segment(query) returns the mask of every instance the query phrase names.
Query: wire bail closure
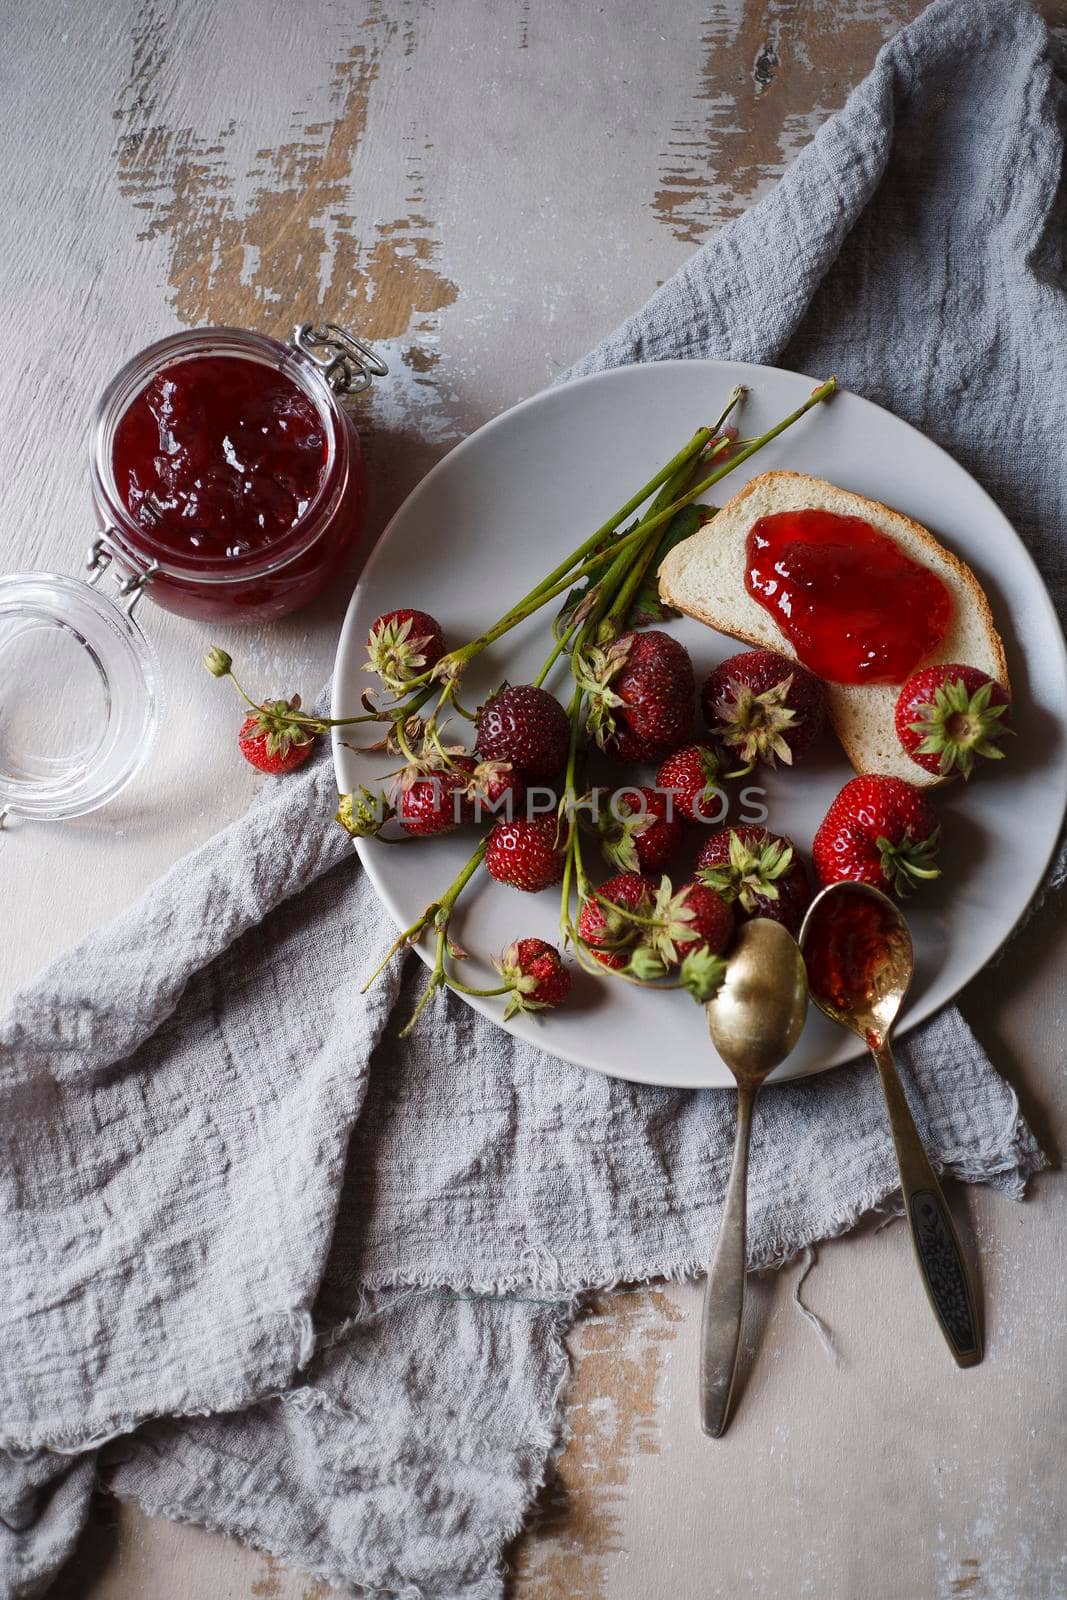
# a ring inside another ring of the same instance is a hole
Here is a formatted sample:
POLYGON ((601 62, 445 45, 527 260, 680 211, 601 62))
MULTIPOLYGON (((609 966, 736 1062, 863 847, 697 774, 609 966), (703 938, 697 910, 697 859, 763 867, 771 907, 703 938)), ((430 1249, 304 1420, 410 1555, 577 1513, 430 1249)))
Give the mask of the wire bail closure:
MULTIPOLYGON (((123 564, 132 565, 130 556, 108 537, 116 531, 109 527, 94 540, 87 553, 86 566, 88 574, 86 581, 89 585, 95 587, 103 575, 117 558, 123 564)), ((137 569, 124 575, 117 569, 115 575, 118 592, 125 600, 124 610, 128 616, 132 616, 137 602, 154 573, 159 570, 159 563, 152 559, 147 567, 137 569)))
POLYGON ((368 388, 373 378, 388 375, 388 366, 372 348, 358 340, 339 325, 326 323, 317 326, 309 321, 296 326, 290 340, 292 346, 314 363, 333 392, 339 395, 362 392, 368 388))

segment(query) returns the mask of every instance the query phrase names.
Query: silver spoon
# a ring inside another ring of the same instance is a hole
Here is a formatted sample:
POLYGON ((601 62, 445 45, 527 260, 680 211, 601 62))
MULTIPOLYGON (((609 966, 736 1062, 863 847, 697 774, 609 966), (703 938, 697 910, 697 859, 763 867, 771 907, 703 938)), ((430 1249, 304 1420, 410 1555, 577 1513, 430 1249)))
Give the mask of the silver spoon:
POLYGON ((869 1047, 879 1073, 888 1114, 911 1236, 929 1301, 956 1362, 965 1368, 982 1360, 982 1339, 975 1294, 952 1216, 909 1109, 891 1051, 890 1032, 911 981, 914 964, 912 940, 903 914, 895 903, 872 886, 847 881, 830 885, 813 900, 801 928, 800 943, 807 959, 811 997, 827 1016, 860 1036, 869 1047))
POLYGON ((716 1249, 706 1283, 701 1330, 701 1411, 704 1433, 720 1438, 727 1427, 741 1332, 746 1282, 746 1223, 748 1155, 754 1105, 765 1078, 790 1054, 802 1031, 807 1008, 807 981, 804 962, 796 942, 783 926, 768 919, 755 919, 742 925, 730 953, 724 983, 705 1009, 711 1041, 738 1083, 737 1126, 733 1163, 716 1249))

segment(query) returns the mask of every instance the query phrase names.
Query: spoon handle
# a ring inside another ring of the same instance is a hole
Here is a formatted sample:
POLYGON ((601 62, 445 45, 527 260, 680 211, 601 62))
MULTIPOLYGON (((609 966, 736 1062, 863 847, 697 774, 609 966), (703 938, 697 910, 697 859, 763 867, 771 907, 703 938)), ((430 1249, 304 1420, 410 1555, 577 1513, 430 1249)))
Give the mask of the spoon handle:
POLYGON ((888 1113, 911 1235, 929 1301, 956 1362, 962 1367, 974 1366, 982 1360, 983 1348, 975 1294, 953 1219, 909 1109, 889 1044, 870 1047, 879 1072, 888 1113))
POLYGON ((737 1123, 733 1163, 715 1252, 706 1282, 701 1331, 701 1409, 703 1430, 709 1437, 721 1437, 726 1429, 741 1334, 747 1264, 746 1249, 747 1172, 753 1110, 758 1090, 739 1083, 737 1103, 737 1123))

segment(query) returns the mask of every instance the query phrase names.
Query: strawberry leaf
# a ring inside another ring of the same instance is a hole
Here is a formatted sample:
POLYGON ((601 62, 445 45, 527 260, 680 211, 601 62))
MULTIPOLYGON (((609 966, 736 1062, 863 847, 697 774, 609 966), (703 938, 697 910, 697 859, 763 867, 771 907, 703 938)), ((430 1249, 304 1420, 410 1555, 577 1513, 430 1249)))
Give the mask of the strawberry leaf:
POLYGON ((666 556, 680 543, 694 534, 711 519, 717 508, 694 504, 682 508, 668 524, 649 563, 645 577, 635 596, 626 620, 626 628, 633 628, 661 622, 678 613, 660 599, 658 583, 658 571, 666 556))

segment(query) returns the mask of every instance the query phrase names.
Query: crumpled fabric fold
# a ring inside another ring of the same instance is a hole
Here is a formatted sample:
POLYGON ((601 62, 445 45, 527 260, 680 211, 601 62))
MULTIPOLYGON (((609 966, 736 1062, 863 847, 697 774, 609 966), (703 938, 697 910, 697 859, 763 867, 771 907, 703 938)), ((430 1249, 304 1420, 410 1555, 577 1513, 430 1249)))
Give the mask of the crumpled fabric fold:
MULTIPOLYGON (((734 1126, 730 1095, 647 1089, 585 1073, 513 1038, 448 997, 430 1027, 401 1043, 390 1018, 412 1000, 413 962, 395 963, 366 998, 355 980, 393 933, 333 816, 332 772, 324 754, 166 875, 138 905, 29 984, 0 1023, 0 1524, 0 1595, 40 1595, 75 1544, 94 1481, 161 1514, 221 1529, 352 1591, 440 1600, 496 1600, 503 1559, 559 1447, 566 1331, 586 1288, 701 1272, 721 1209, 734 1126)), ((1015 523, 1062 601, 1067 480, 1060 469, 1067 315, 1061 257, 1062 98, 1040 19, 1011 0, 940 0, 884 49, 871 73, 762 203, 721 231, 627 323, 572 372, 678 356, 745 359, 828 373, 918 425, 977 473, 1015 523)), ((757 1118, 752 1159, 751 1262, 773 1267, 885 1203, 897 1181, 875 1075, 853 1066, 766 1093, 757 1118)), ((952 1007, 901 1041, 901 1067, 925 1140, 943 1170, 1019 1197, 1043 1159, 1010 1090, 952 1007)))

